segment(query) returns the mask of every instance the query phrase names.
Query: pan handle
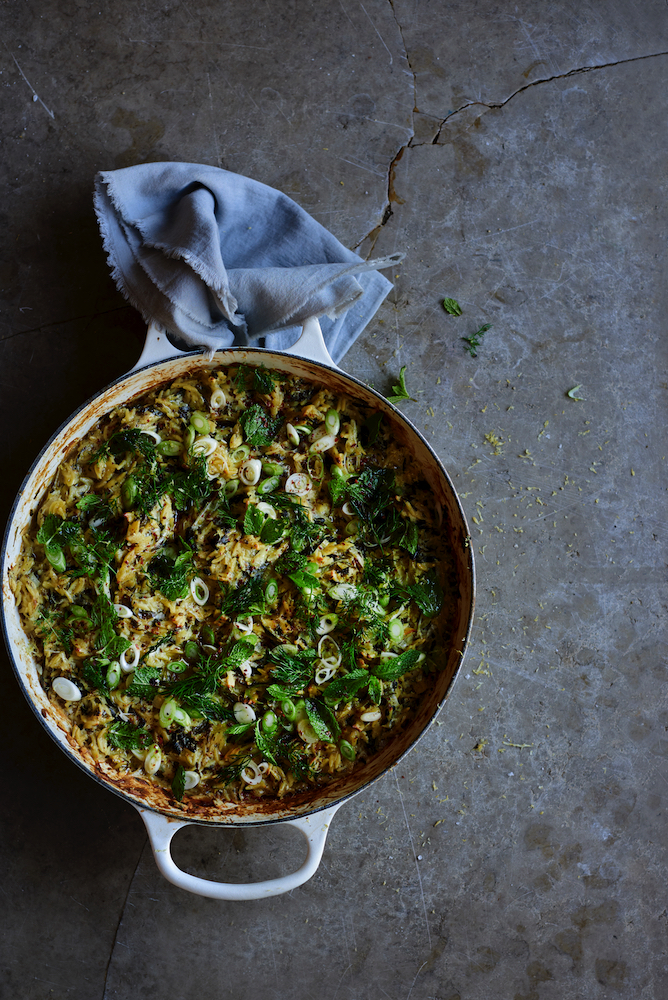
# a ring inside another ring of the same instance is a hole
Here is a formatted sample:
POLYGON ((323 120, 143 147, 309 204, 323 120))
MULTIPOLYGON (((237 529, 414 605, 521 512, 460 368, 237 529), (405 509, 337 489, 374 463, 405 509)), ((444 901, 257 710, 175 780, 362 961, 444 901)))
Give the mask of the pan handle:
POLYGON ((304 358, 311 361, 321 362, 331 368, 339 369, 330 356, 322 332, 319 321, 317 317, 309 317, 304 321, 301 335, 297 342, 287 349, 283 353, 304 358))
POLYGON ((300 886, 314 875, 321 861, 330 823, 340 804, 336 804, 313 815, 285 822, 299 830, 307 841, 308 851, 304 864, 296 871, 281 877, 254 883, 220 883, 194 876, 178 868, 171 856, 170 845, 174 834, 183 827, 195 824, 177 820, 137 807, 146 827, 158 869, 168 881, 180 888, 198 895, 214 899, 239 901, 266 898, 288 892, 300 886))
MULTIPOLYGON (((340 370, 331 358, 327 349, 318 318, 310 317, 304 321, 301 335, 297 342, 281 353, 295 355, 313 361, 320 362, 332 368, 340 370)), ((147 365, 174 358, 187 353, 173 346, 168 338, 164 327, 153 320, 148 324, 143 350, 138 360, 128 374, 147 365)))
POLYGON ((143 349, 139 358, 128 374, 148 365, 173 358, 185 353, 172 345, 167 336, 165 328, 152 319, 147 328, 143 349))

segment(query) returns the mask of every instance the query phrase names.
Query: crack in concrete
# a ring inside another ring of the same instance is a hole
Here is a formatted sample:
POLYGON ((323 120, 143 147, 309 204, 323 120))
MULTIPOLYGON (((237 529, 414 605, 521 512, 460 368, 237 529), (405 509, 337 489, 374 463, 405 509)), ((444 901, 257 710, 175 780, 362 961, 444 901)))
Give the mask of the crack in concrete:
POLYGON ((127 906, 130 894, 134 881, 148 838, 146 836, 139 853, 138 859, 128 885, 128 889, 124 900, 116 927, 105 972, 103 987, 102 1000, 106 1000, 107 990, 107 983, 111 964, 117 941, 120 928, 127 906))
POLYGON ((400 147, 390 163, 387 176, 387 199, 381 220, 376 226, 362 237, 352 248, 356 250, 364 243, 370 239, 371 245, 366 256, 366 260, 372 256, 377 241, 383 228, 387 223, 393 214, 392 203, 404 204, 404 200, 397 195, 394 186, 397 165, 415 136, 415 129, 414 114, 418 112, 417 93, 417 79, 415 71, 411 64, 406 43, 401 25, 397 17, 393 0, 389 0, 390 7, 400 36, 404 51, 404 57, 413 78, 413 108, 411 112, 411 134, 408 138, 400 147))
MULTIPOLYGON (((668 50, 639 56, 607 63, 575 68, 563 73, 533 81, 519 88, 502 101, 496 102, 473 101, 451 112, 442 120, 437 133, 431 144, 438 145, 440 136, 443 128, 452 117, 471 107, 482 106, 491 110, 505 107, 513 98, 531 88, 540 85, 601 69, 609 68, 644 60, 668 55, 668 50)), ((428 145, 426 142, 414 145, 428 145)))
POLYGON ((502 101, 496 102, 472 101, 451 112, 440 122, 437 133, 431 143, 412 143, 415 136, 414 115, 419 112, 417 97, 417 77, 410 60, 402 29, 395 12, 393 0, 389 1, 404 47, 405 58, 413 76, 414 106, 412 114, 413 127, 411 136, 399 149, 393 158, 388 169, 387 200, 381 221, 358 241, 352 249, 356 249, 368 240, 372 241, 366 259, 372 256, 377 241, 382 230, 393 215, 392 204, 403 204, 404 200, 397 195, 394 186, 397 165, 407 149, 428 145, 438 145, 443 128, 450 119, 471 107, 480 106, 490 110, 503 108, 516 96, 535 86, 593 71, 627 64, 668 55, 668 50, 607 63, 575 68, 563 73, 533 81, 519 88, 502 101))

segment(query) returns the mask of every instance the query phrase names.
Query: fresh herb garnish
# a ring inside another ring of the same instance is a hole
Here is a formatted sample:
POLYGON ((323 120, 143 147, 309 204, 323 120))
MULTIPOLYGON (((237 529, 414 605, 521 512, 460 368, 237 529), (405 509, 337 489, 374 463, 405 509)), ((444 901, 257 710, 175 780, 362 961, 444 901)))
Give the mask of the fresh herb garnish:
POLYGON ((396 403, 406 399, 412 399, 406 387, 405 380, 405 376, 406 366, 402 366, 401 370, 400 370, 399 383, 392 386, 392 394, 387 395, 388 402, 396 403))
POLYGON ((278 739, 276 735, 272 736, 262 731, 261 721, 259 719, 255 724, 255 744, 265 759, 274 765, 278 765, 277 755, 278 745, 278 739))
POLYGON ((303 690, 310 680, 313 673, 313 664, 318 655, 315 649, 308 649, 295 652, 291 652, 280 646, 271 650, 268 655, 271 662, 275 665, 272 670, 272 675, 275 680, 296 692, 303 690))
POLYGON ((331 712, 323 705, 321 705, 316 701, 305 699, 305 707, 309 723, 320 740, 330 743, 335 742, 336 736, 331 727, 331 721, 333 720, 339 733, 341 731, 331 712))
POLYGON ((443 592, 435 572, 428 573, 417 583, 407 586, 405 589, 424 613, 429 617, 433 617, 440 611, 443 604, 444 597, 443 592))
POLYGON ((151 436, 138 429, 127 429, 113 434, 107 443, 99 451, 95 457, 103 454, 110 453, 116 458, 128 452, 134 452, 140 454, 145 458, 154 459, 156 443, 151 436))
POLYGON ((275 385, 278 380, 277 376, 263 367, 259 367, 254 370, 254 388, 258 393, 265 394, 270 394, 273 390, 275 385))
POLYGON ((445 297, 442 304, 446 312, 454 316, 458 316, 462 315, 462 310, 458 302, 452 298, 445 297))
POLYGON ((118 621, 118 616, 111 601, 103 592, 97 594, 89 613, 91 622, 98 629, 95 641, 95 647, 100 653, 104 653, 110 660, 117 659, 131 644, 128 639, 116 633, 115 626, 118 621))
POLYGON ((259 536, 265 523, 266 517, 258 508, 257 505, 249 504, 244 516, 243 529, 245 534, 259 536))
POLYGON ((324 690, 323 697, 326 703, 330 705, 335 705, 341 702, 350 701, 357 693, 361 689, 368 685, 370 678, 369 671, 358 668, 348 674, 331 681, 324 690))
POLYGON ((420 659, 420 653, 416 650, 408 650, 395 657, 383 660, 371 667, 373 675, 383 681, 394 681, 401 677, 403 674, 416 667, 420 659))
POLYGON ((172 779, 171 789, 177 801, 181 802, 185 792, 185 768, 180 763, 176 769, 173 780, 172 779))
POLYGON ((109 661, 101 662, 94 658, 86 661, 83 667, 83 677, 93 690, 96 689, 105 693, 108 689, 106 677, 109 661))
POLYGON ((255 577, 231 592, 223 601, 220 608, 221 614, 232 620, 252 614, 264 614, 265 608, 264 590, 260 579, 255 577))
POLYGON ((181 553, 177 554, 170 548, 163 549, 149 564, 148 573, 151 585, 157 589, 170 601, 186 598, 189 590, 189 573, 192 568, 193 553, 187 545, 181 553))
POLYGON ((474 333, 467 337, 460 338, 466 343, 465 350, 473 357, 477 357, 477 353, 476 348, 479 347, 483 336, 490 329, 493 324, 484 324, 474 333))
POLYGON ((137 667, 133 675, 131 683, 128 686, 125 693, 132 697, 143 698, 151 700, 162 691, 161 682, 162 670, 159 668, 147 666, 137 667))
POLYGON ((240 417, 245 439, 251 446, 258 447, 270 444, 275 438, 281 422, 279 418, 272 418, 264 406, 254 403, 240 417))
POLYGON ((138 726, 126 721, 116 721, 110 725, 107 730, 106 737, 107 743, 114 748, 130 750, 135 749, 145 749, 151 742, 151 736, 147 731, 138 726))
POLYGON ((230 761, 230 762, 221 769, 216 777, 216 781, 223 785, 227 785, 239 779, 243 770, 252 760, 252 754, 242 750, 238 752, 230 761))

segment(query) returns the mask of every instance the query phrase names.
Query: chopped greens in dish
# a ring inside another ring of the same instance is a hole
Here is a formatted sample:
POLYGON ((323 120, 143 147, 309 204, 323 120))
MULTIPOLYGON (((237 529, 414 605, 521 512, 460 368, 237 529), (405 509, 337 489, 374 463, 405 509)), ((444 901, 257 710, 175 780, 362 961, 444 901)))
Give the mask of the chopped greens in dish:
POLYGON ((178 803, 190 795, 208 803, 285 797, 333 782, 368 760, 411 720, 424 694, 433 687, 450 623, 453 577, 438 505, 415 460, 368 407, 315 383, 261 367, 237 366, 197 370, 111 411, 68 454, 43 498, 12 572, 12 587, 51 702, 67 715, 73 739, 95 759, 121 774, 166 788, 178 803))

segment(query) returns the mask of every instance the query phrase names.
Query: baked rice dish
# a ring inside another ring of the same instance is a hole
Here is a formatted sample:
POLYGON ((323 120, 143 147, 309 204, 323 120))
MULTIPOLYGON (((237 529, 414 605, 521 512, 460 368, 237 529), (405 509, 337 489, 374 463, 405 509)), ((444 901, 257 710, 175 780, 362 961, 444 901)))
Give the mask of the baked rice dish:
POLYGON ((197 369, 113 409, 70 450, 39 504, 11 574, 11 585, 46 694, 77 745, 97 762, 140 785, 159 785, 178 803, 188 800, 207 805, 288 799, 339 780, 365 764, 408 725, 422 699, 434 688, 451 635, 456 580, 439 503, 407 448, 395 440, 380 413, 312 381, 265 368, 236 364, 215 369, 197 369))

